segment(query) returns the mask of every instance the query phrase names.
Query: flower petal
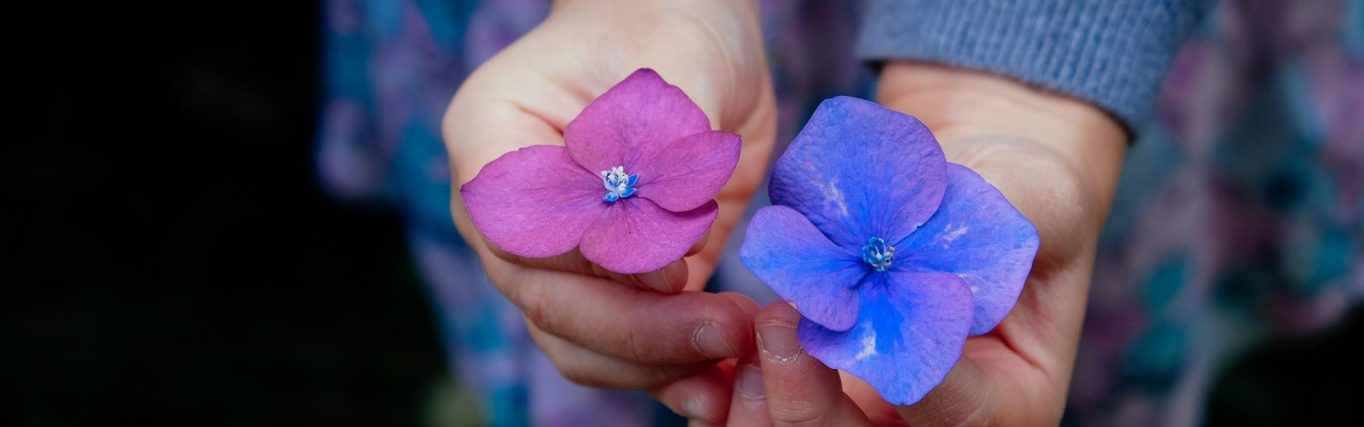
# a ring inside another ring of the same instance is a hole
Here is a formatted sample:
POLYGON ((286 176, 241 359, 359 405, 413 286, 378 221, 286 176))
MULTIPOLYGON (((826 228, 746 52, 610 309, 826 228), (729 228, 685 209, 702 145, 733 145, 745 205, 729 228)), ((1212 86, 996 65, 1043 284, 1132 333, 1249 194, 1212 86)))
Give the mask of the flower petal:
POLYGON ((920 228, 897 245, 899 258, 897 268, 907 271, 952 273, 962 278, 973 294, 974 314, 971 335, 984 334, 995 327, 1008 313, 1015 304, 1029 273, 1039 245, 1039 237, 1033 224, 1008 202, 998 190, 969 168, 955 164, 948 164, 948 185, 941 206, 932 218, 920 228))
POLYGON ((806 352, 832 368, 844 370, 866 381, 889 402, 898 406, 915 403, 944 379, 961 355, 972 316, 970 294, 959 277, 949 274, 889 272, 874 275, 863 285, 860 313, 854 327, 842 332, 831 331, 803 318, 799 325, 798 337, 806 352))
POLYGON ((505 154, 484 167, 475 178, 462 186, 460 191, 475 227, 494 245, 511 254, 528 257, 548 257, 568 252, 578 245, 585 231, 598 217, 605 206, 600 197, 605 193, 600 177, 584 169, 571 160, 565 147, 546 145, 534 145, 505 154))
POLYGON ((801 212, 832 240, 845 248, 858 249, 872 236, 889 241, 898 241, 930 218, 938 206, 946 185, 944 155, 930 131, 918 119, 880 106, 868 101, 847 97, 837 97, 824 101, 775 165, 769 192, 773 203, 789 206, 801 212))
POLYGON ((741 144, 740 135, 721 131, 705 131, 672 142, 653 156, 628 167, 641 178, 638 184, 639 196, 652 200, 660 206, 671 211, 678 212, 694 209, 715 198, 732 174, 739 159, 741 144))
POLYGON ((870 271, 867 265, 856 255, 828 240, 809 220, 793 209, 783 206, 769 206, 759 210, 750 221, 745 240, 740 250, 740 258, 744 265, 785 300, 794 304, 804 317, 830 330, 841 331, 849 329, 857 319, 858 299, 854 289, 870 271))
POLYGON ((669 84, 651 69, 640 69, 601 95, 580 112, 578 116, 565 127, 564 134, 565 143, 573 159, 579 164, 591 171, 607 170, 615 166, 627 166, 627 172, 636 173, 628 168, 641 158, 650 158, 668 144, 687 136, 712 129, 704 112, 677 87, 669 84))
POLYGON ((608 270, 623 274, 632 274, 656 271, 683 257, 691 246, 695 244, 710 227, 718 214, 718 206, 713 200, 694 210, 683 212, 671 212, 646 199, 635 197, 621 200, 608 206, 605 212, 586 230, 579 248, 586 259, 608 270))

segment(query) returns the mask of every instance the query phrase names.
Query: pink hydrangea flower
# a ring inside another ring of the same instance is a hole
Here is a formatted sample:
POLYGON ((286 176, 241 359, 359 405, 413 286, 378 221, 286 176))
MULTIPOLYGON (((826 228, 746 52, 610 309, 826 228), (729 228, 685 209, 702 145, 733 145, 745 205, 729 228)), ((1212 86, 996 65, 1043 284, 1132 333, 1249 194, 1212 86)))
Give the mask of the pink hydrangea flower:
POLYGON ((578 248, 586 259, 613 272, 631 274, 655 271, 684 256, 712 225, 718 211, 714 198, 732 175, 740 154, 741 140, 738 134, 711 130, 706 114, 677 87, 669 84, 651 69, 640 69, 593 101, 563 130, 564 145, 535 145, 505 154, 487 165, 460 190, 473 223, 489 242, 506 252, 523 257, 541 258, 563 254, 578 248))

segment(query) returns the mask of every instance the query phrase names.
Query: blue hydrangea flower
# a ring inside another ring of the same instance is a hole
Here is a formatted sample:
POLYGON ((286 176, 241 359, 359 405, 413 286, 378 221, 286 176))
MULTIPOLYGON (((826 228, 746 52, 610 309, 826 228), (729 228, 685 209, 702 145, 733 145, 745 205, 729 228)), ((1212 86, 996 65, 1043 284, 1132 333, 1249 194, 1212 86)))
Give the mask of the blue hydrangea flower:
POLYGON ((915 118, 857 98, 839 97, 824 101, 776 164, 770 186, 771 206, 759 210, 751 221, 740 254, 744 264, 804 315, 797 333, 806 352, 833 368, 846 371, 870 383, 889 402, 902 405, 916 402, 943 379, 960 357, 967 336, 988 333, 1005 317, 1018 298, 1039 245, 1036 229, 999 191, 967 167, 947 162, 939 145, 927 127, 915 118))

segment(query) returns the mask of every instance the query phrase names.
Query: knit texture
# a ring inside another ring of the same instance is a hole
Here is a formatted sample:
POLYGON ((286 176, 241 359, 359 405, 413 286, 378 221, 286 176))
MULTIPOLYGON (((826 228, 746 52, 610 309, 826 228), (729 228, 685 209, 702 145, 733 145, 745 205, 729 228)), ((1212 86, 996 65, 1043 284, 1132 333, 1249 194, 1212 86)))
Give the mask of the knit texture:
POLYGON ((859 57, 877 62, 892 59, 918 59, 997 73, 1086 100, 1117 116, 1129 130, 1144 124, 1152 110, 1164 76, 1175 53, 1209 7, 1206 0, 870 0, 858 46, 859 57))

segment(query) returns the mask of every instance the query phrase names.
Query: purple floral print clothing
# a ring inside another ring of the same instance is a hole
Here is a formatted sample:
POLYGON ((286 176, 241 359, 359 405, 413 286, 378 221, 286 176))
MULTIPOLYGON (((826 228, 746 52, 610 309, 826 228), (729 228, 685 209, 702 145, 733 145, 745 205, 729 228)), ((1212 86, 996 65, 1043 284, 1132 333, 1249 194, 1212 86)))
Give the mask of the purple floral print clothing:
MULTIPOLYGON (((1175 59, 1152 122, 1140 123, 1099 250, 1065 421, 1067 425, 1198 425, 1213 376, 1222 365, 1258 339, 1323 331, 1364 295, 1364 87, 1364 0, 1320 0, 1303 2, 1229 1, 1220 3, 1175 59)), ((320 183, 338 198, 365 203, 388 203, 404 215, 414 260, 437 310, 448 361, 461 386, 478 397, 481 421, 489 425, 598 426, 675 425, 681 422, 643 393, 586 389, 565 381, 529 340, 519 312, 496 292, 453 227, 449 212, 450 172, 439 130, 442 113, 460 82, 477 66, 530 29, 549 12, 545 0, 329 0, 325 2, 326 91, 317 141, 317 167, 320 183)), ((763 26, 779 105, 778 155, 821 100, 840 94, 870 98, 874 75, 853 56, 862 2, 763 0, 763 26)), ((742 291, 765 303, 775 296, 737 261, 743 232, 735 232, 712 282, 715 289, 742 291)), ((769 203, 762 188, 750 212, 769 203)))

